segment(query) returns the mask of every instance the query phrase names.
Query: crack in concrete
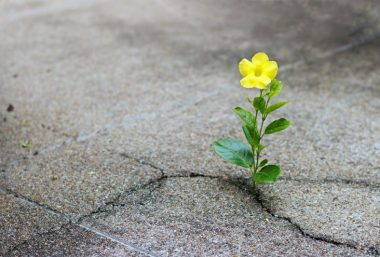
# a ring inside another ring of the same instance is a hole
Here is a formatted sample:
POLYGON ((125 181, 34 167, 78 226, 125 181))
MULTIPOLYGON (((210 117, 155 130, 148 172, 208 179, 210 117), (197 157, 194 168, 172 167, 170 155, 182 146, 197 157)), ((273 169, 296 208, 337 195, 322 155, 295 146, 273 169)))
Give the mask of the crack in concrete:
POLYGON ((215 179, 223 179, 219 176, 210 176, 202 174, 195 173, 191 173, 188 175, 174 175, 168 176, 164 174, 162 176, 155 180, 150 181, 150 182, 139 187, 134 188, 123 192, 119 194, 112 200, 107 202, 103 205, 99 207, 95 210, 85 215, 83 215, 78 219, 78 223, 80 223, 87 218, 93 217, 98 214, 106 213, 110 213, 117 207, 123 207, 131 205, 131 204, 120 201, 121 196, 127 196, 131 194, 140 190, 145 189, 150 187, 149 191, 147 195, 143 201, 135 202, 132 204, 137 204, 144 205, 149 199, 153 197, 153 193, 162 186, 162 182, 168 179, 173 178, 190 178, 199 177, 215 179))
MULTIPOLYGON (((304 178, 295 178, 287 176, 279 176, 278 181, 292 182, 296 182, 314 184, 337 184, 354 185, 359 187, 368 188, 376 190, 380 190, 380 184, 369 182, 371 181, 361 180, 350 179, 346 178, 328 177, 318 179, 318 178, 314 179, 304 178)), ((230 177, 230 178, 243 184, 246 182, 244 181, 248 181, 251 179, 247 177, 230 177)), ((226 173, 227 172, 222 171, 221 170, 225 175, 226 173)))
MULTIPOLYGON (((139 163, 160 171, 161 175, 159 178, 152 180, 145 184, 120 193, 113 199, 98 207, 96 210, 81 216, 76 221, 67 215, 51 207, 19 194, 9 189, 0 189, 0 191, 7 193, 20 198, 44 209, 64 217, 68 222, 95 233, 100 236, 107 234, 107 238, 112 236, 106 233, 95 229, 91 230, 89 226, 81 226, 84 219, 88 218, 101 213, 109 213, 116 207, 124 207, 128 205, 128 203, 121 202, 120 199, 123 195, 128 195, 132 193, 148 187, 153 186, 149 191, 147 199, 151 198, 156 190, 161 187, 164 180, 172 178, 190 178, 199 177, 215 179, 220 179, 251 193, 253 192, 247 183, 247 179, 241 178, 235 178, 223 176, 217 176, 185 171, 189 175, 183 175, 179 174, 175 175, 166 175, 164 169, 148 161, 134 157, 126 153, 119 153, 120 156, 127 158, 139 163)), ((264 205, 258 193, 256 194, 255 199, 265 211, 273 217, 287 221, 293 226, 304 236, 315 240, 340 246, 345 246, 353 249, 357 249, 357 245, 350 243, 342 242, 329 238, 313 235, 306 232, 300 225, 296 223, 289 217, 281 216, 277 215, 264 205)), ((354 181, 342 179, 331 179, 327 178, 322 180, 296 179, 286 177, 280 179, 286 181, 296 181, 310 183, 333 183, 356 184, 363 186, 369 186, 369 184, 364 181, 354 181)), ((379 255, 380 253, 375 247, 366 245, 365 250, 370 254, 375 255, 379 255)), ((122 245, 132 246, 132 244, 125 242, 122 245)), ((135 203, 144 205, 146 201, 142 202, 135 203)), ((114 238, 115 243, 121 240, 114 238)), ((155 256, 152 252, 150 256, 155 256)))
POLYGON ((164 169, 159 167, 156 165, 152 163, 139 158, 134 157, 124 152, 118 154, 121 154, 119 155, 125 158, 134 160, 135 161, 140 164, 150 166, 152 168, 160 171, 162 176, 164 175, 164 169))
POLYGON ((340 184, 353 185, 361 187, 373 189, 377 190, 380 189, 380 184, 375 183, 371 183, 370 181, 361 180, 357 180, 341 178, 328 178, 330 177, 319 179, 312 179, 304 178, 298 179, 300 178, 284 177, 280 177, 279 180, 282 181, 288 181, 315 184, 340 184))
MULTIPOLYGON (((186 178, 184 177, 192 178, 197 177, 220 178, 219 176, 211 176, 190 172, 188 176, 182 175, 177 175, 169 176, 165 175, 164 170, 153 164, 144 160, 133 157, 125 153, 118 153, 124 157, 130 159, 140 164, 148 166, 161 172, 161 176, 157 179, 151 181, 145 184, 120 193, 112 200, 107 202, 95 210, 76 219, 73 218, 64 213, 57 210, 52 207, 34 200, 16 192, 10 189, 4 189, 0 187, 0 191, 21 199, 35 206, 37 206, 49 212, 56 214, 65 219, 68 223, 63 224, 60 228, 36 234, 40 236, 55 233, 69 224, 72 224, 89 231, 101 237, 103 237, 120 244, 128 248, 148 256, 156 257, 157 255, 118 238, 112 236, 107 233, 83 224, 82 221, 97 214, 109 212, 108 208, 110 205, 112 210, 115 207, 123 207, 128 204, 120 202, 120 199, 123 195, 132 193, 155 184, 157 184, 157 186, 150 189, 148 198, 152 196, 153 192, 161 186, 161 182, 169 178, 181 177, 186 178)), ((33 239, 28 239, 16 245, 6 252, 9 254, 26 244, 33 239)), ((137 204, 143 204, 141 202, 137 204)))
MULTIPOLYGON (((353 249, 358 250, 358 244, 354 244, 345 242, 340 242, 331 238, 320 236, 315 235, 308 233, 298 224, 288 217, 276 215, 270 209, 266 207, 260 197, 259 192, 254 196, 254 200, 261 206, 261 208, 271 216, 277 219, 285 220, 290 224, 305 237, 318 241, 339 246, 347 247, 353 249)), ((191 173, 187 176, 183 175, 179 175, 167 176, 165 175, 154 181, 153 181, 145 186, 138 189, 134 190, 135 191, 145 188, 157 183, 157 185, 149 190, 148 197, 146 198, 151 198, 154 191, 161 187, 164 180, 174 178, 191 178, 198 177, 215 179, 219 179, 236 186, 245 191, 247 191, 251 194, 253 194, 252 188, 247 188, 247 184, 243 184, 238 180, 230 180, 220 176, 211 176, 203 174, 195 173, 191 173)), ((116 207, 124 207, 128 205, 124 203, 117 203, 117 201, 112 202, 107 205, 112 205, 112 209, 103 208, 93 212, 82 219, 81 218, 81 222, 86 218, 91 217, 97 214, 104 213, 109 213, 116 207)), ((364 245, 364 251, 369 254, 376 256, 379 255, 379 252, 374 246, 364 245)), ((136 204, 143 204, 143 202, 139 202, 136 204)))
MULTIPOLYGON (((187 175, 177 175, 167 176, 162 169, 157 168, 164 174, 157 179, 142 186, 123 192, 116 196, 114 200, 108 202, 101 206, 96 210, 88 214, 82 216, 76 220, 71 219, 65 214, 54 209, 49 206, 45 205, 21 195, 11 190, 2 190, 9 194, 19 197, 27 201, 44 209, 64 217, 68 222, 57 229, 40 234, 43 235, 53 233, 63 228, 69 224, 73 224, 81 228, 89 231, 101 237, 106 238, 122 245, 128 248, 139 252, 149 256, 158 256, 139 247, 124 241, 109 234, 82 223, 84 219, 88 218, 101 213, 108 213, 116 207, 124 207, 128 205, 124 203, 118 201, 123 195, 132 193, 155 184, 158 184, 149 190, 148 198, 152 197, 154 191, 161 187, 164 180, 174 178, 191 178, 198 177, 216 179, 220 179, 231 184, 239 187, 239 188, 252 194, 252 189, 248 187, 246 183, 242 183, 241 180, 225 179, 225 177, 219 176, 214 176, 191 172, 187 175), (111 210, 106 207, 111 206, 111 210)), ((274 218, 284 220, 290 224, 304 236, 314 240, 339 246, 347 247, 353 249, 358 250, 357 245, 345 242, 340 242, 331 238, 324 237, 311 234, 305 231, 300 225, 293 221, 290 217, 280 216, 273 213, 271 209, 267 208, 261 199, 258 191, 254 198, 264 211, 274 218)), ((365 245, 364 250, 369 254, 376 256, 380 254, 380 252, 373 246, 365 245)), ((125 154, 122 155, 127 158, 131 158, 151 167, 158 167, 153 164, 138 159, 133 157, 129 157, 125 154)), ((27 240, 12 248, 9 253, 28 242, 30 240, 27 240)), ((142 201, 136 204, 143 204, 142 201)))
POLYGON ((34 206, 37 206, 50 212, 61 216, 65 218, 67 220, 71 220, 71 218, 67 215, 57 210, 52 207, 34 200, 16 192, 8 188, 4 188, 0 187, 0 192, 2 192, 13 196, 17 198, 21 199, 30 203, 34 206))
MULTIPOLYGON (((342 246, 357 250, 359 250, 358 247, 359 244, 355 244, 347 242, 341 242, 330 237, 327 237, 319 235, 314 235, 305 231, 301 226, 301 225, 293 221, 290 217, 280 216, 274 213, 271 209, 266 206, 265 205, 260 197, 260 195, 259 190, 255 195, 255 199, 260 205, 263 210, 273 217, 279 219, 287 221, 289 223, 295 228, 304 236, 314 240, 323 242, 336 245, 337 246, 342 246)), ((368 254, 375 255, 373 256, 378 256, 380 255, 380 251, 374 246, 366 245, 365 244, 363 250, 368 254)))
MULTIPOLYGON (((330 237, 327 237, 316 235, 306 232, 304 228, 299 224, 294 221, 289 217, 277 215, 271 209, 265 205, 260 196, 260 191, 258 190, 254 195, 252 188, 248 184, 246 179, 236 179, 230 182, 237 186, 241 189, 248 192, 253 195, 255 200, 258 202, 262 209, 266 212, 271 216, 278 219, 285 220, 297 229, 303 236, 319 241, 332 244, 339 246, 345 246, 354 249, 358 250, 359 243, 355 242, 353 243, 345 242, 341 242, 330 237)), ((335 183, 354 184, 358 181, 350 181, 330 179, 321 180, 293 179, 289 178, 281 179, 278 180, 290 181, 294 181, 310 183, 335 183)), ((380 251, 375 246, 369 245, 364 245, 363 250, 367 253, 376 256, 380 256, 380 251)), ((359 185, 363 185, 359 180, 359 185)))
MULTIPOLYGON (((200 177, 218 179, 222 179, 225 181, 237 186, 242 189, 249 191, 252 195, 252 190, 247 189, 247 183, 241 183, 241 179, 226 179, 222 176, 214 176, 191 172, 190 171, 188 176, 184 175, 175 175, 169 176, 165 175, 164 169, 160 168, 152 163, 135 157, 131 157, 131 156, 125 153, 121 153, 122 157, 130 158, 138 162, 159 170, 162 172, 162 176, 156 180, 146 185, 133 191, 136 191, 145 188, 154 184, 158 182, 158 185, 152 188, 149 192, 148 198, 152 196, 153 192, 163 185, 161 182, 167 179, 174 178, 187 178, 200 177)), ((255 199, 262 208, 262 209, 275 218, 285 220, 298 230, 303 236, 319 241, 331 244, 338 246, 343 246, 354 249, 358 250, 357 245, 350 243, 340 242, 331 238, 313 235, 307 232, 298 224, 294 222, 291 218, 277 215, 264 205, 258 193, 255 195, 255 199)), ((364 181, 355 181, 343 179, 334 179, 326 178, 323 180, 293 179, 288 177, 281 180, 288 181, 295 181, 311 183, 333 183, 356 184, 363 186, 368 186, 369 184, 364 181)), ((365 245, 364 248, 366 252, 372 255, 379 255, 380 253, 374 246, 365 245)), ((115 207, 123 207, 127 205, 124 203, 118 203, 116 202, 121 196, 118 199, 108 204, 112 205, 112 209, 115 207)), ((92 213, 90 216, 110 211, 103 208, 102 210, 98 210, 92 213)))

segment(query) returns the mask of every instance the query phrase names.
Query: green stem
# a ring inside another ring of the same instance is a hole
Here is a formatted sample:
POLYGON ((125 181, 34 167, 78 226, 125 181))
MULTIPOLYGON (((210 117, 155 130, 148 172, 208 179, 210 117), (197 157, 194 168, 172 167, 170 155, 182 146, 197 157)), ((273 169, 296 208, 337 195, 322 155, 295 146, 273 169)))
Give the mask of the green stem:
POLYGON ((256 193, 256 183, 254 179, 253 175, 255 172, 253 169, 254 167, 251 168, 252 178, 253 190, 253 194, 255 197, 256 193))
MULTIPOLYGON (((256 184, 253 178, 253 176, 257 171, 259 167, 260 151, 258 148, 255 152, 255 150, 256 149, 252 148, 253 154, 254 157, 256 153, 256 158, 254 158, 253 162, 253 166, 251 169, 252 174, 253 190, 253 194, 256 195, 256 184)), ((259 133, 259 146, 262 139, 264 135, 262 134, 263 126, 267 117, 265 114, 262 114, 261 119, 261 121, 259 133)), ((267 108, 270 100, 270 98, 269 96, 266 102, 265 109, 267 108)), ((257 120, 258 110, 256 110, 255 121, 256 126, 257 124, 257 120)), ((260 96, 261 98, 264 90, 261 90, 260 92, 260 96)))

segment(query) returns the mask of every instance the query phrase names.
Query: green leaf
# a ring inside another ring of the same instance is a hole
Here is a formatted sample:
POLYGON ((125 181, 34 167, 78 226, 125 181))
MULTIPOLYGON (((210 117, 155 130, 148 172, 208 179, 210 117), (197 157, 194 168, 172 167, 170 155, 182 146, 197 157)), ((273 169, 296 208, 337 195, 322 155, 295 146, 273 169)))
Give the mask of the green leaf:
POLYGON ((270 90, 268 95, 270 98, 275 96, 279 95, 281 91, 283 86, 282 82, 277 80, 273 80, 271 83, 270 90))
POLYGON ((275 120, 268 125, 265 130, 265 134, 270 134, 274 133, 279 132, 289 127, 291 123, 290 122, 290 121, 284 118, 280 118, 280 119, 275 120))
POLYGON ((265 111, 265 115, 267 115, 272 112, 285 105, 289 102, 287 101, 281 101, 276 103, 272 105, 271 105, 268 107, 267 108, 265 111))
POLYGON ((255 97, 253 103, 253 105, 255 109, 261 111, 259 112, 264 113, 265 109, 266 102, 264 98, 262 97, 255 97))
POLYGON ((255 127, 255 120, 254 115, 250 112, 246 110, 241 107, 236 107, 234 110, 235 113, 243 120, 245 124, 255 127))
POLYGON ((259 167, 261 167, 267 164, 269 162, 267 161, 269 160, 265 159, 263 160, 259 163, 259 167))
POLYGON ((251 126, 245 125, 243 125, 243 131, 245 135, 247 140, 251 146, 255 148, 259 145, 260 141, 260 137, 258 133, 256 128, 251 126))
POLYGON ((231 139, 224 139, 216 141, 213 144, 216 154, 225 160, 233 164, 244 167, 248 168, 252 166, 253 160, 253 156, 251 151, 249 147, 245 144, 244 144, 237 140, 231 139))
POLYGON ((272 183, 276 182, 277 179, 281 172, 280 169, 280 167, 276 165, 268 165, 264 167, 258 172, 253 175, 253 178, 256 183, 272 183))

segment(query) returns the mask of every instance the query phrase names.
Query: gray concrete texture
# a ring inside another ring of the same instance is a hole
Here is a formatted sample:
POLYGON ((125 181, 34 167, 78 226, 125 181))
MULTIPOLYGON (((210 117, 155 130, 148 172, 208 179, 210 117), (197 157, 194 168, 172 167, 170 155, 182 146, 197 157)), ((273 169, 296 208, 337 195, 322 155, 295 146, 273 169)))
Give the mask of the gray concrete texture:
POLYGON ((152 0, 104 1, 88 0, 72 1, 23 0, 0 2, 0 255, 11 256, 380 256, 380 59, 380 4, 377 0, 351 1, 210 0, 202 1, 152 0), (239 121, 231 111, 236 105, 244 105, 244 98, 257 94, 257 90, 245 90, 239 86, 238 61, 257 51, 265 51, 280 64, 279 78, 286 84, 279 100, 289 100, 291 104, 273 114, 273 118, 287 117, 294 123, 288 131, 271 137, 265 154, 272 161, 281 165, 283 174, 277 184, 259 187, 259 193, 253 197, 247 171, 229 165, 215 156, 210 144, 216 139, 227 137, 243 138, 239 121), (30 142, 31 146, 25 148, 20 145, 30 142))

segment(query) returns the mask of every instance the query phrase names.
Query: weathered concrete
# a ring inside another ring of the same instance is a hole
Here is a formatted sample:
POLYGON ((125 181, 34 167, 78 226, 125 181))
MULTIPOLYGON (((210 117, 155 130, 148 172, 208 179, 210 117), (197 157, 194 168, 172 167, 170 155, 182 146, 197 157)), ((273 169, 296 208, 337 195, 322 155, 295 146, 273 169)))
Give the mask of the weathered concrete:
POLYGON ((14 247, 39 235, 52 231, 59 230, 64 225, 68 223, 66 219, 63 218, 59 215, 52 212, 49 212, 45 209, 32 204, 22 199, 13 196, 0 190, 0 255, 3 255, 14 247))
POLYGON ((290 3, 274 1, 241 1, 237 3, 229 1, 218 1, 216 9, 214 1, 202 1, 190 3, 170 0, 166 2, 152 1, 143 4, 138 1, 113 1, 109 3, 93 1, 70 1, 66 3, 50 3, 50 1, 37 0, 25 6, 9 3, 1 10, 2 60, 0 66, 0 78, 2 89, 1 100, 4 104, 3 113, 8 103, 15 105, 13 116, 18 117, 10 124, 3 124, 7 132, 2 138, 4 149, 2 162, 21 158, 30 154, 27 150, 17 147, 20 140, 30 140, 34 146, 32 150, 40 150, 79 135, 90 134, 99 129, 122 123, 138 123, 152 115, 166 114, 196 96, 201 97, 217 92, 237 81, 235 64, 240 58, 258 50, 266 51, 283 65, 322 56, 332 50, 367 37, 371 37, 377 33, 378 20, 375 2, 348 3, 344 0, 333 5, 329 1, 307 4, 302 1, 290 3))
POLYGON ((348 184, 336 182, 310 182, 282 181, 277 186, 264 186, 260 192, 264 206, 268 208, 273 214, 282 217, 287 217, 293 222, 297 224, 307 233, 319 238, 325 238, 332 241, 341 242, 355 246, 365 248, 375 249, 380 253, 380 232, 379 227, 380 205, 380 192, 379 188, 375 188, 365 185, 348 184))
POLYGON ((100 144, 97 139, 85 142, 66 145, 48 154, 35 156, 32 161, 27 160, 19 162, 18 165, 11 166, 3 175, 4 179, 1 180, 0 185, 5 188, 8 188, 36 201, 47 205, 59 211, 70 215, 74 218, 87 214, 115 198, 121 194, 137 188, 152 181, 156 180, 162 176, 161 171, 150 166, 142 164, 134 160, 113 152, 105 148, 106 144, 100 144))
POLYGON ((59 230, 45 234, 31 240, 26 243, 19 246, 6 256, 44 256, 48 257, 53 256, 76 256, 80 257, 93 256, 147 256, 135 251, 131 250, 124 246, 101 237, 93 233, 81 229, 76 226, 68 225, 59 230))
POLYGON ((380 106, 380 46, 380 5, 375 1, 280 1, 276 0, 202 1, 98 1, 94 0, 62 1, 33 0, 29 1, 1 1, 0 6, 0 172, 0 189, 7 193, 1 196, 1 250, 12 256, 187 256, 202 255, 233 256, 379 256, 380 119, 378 113, 380 106), (290 104, 274 115, 289 117, 294 123, 287 132, 273 137, 266 153, 270 160, 281 165, 283 173, 277 185, 260 187, 260 194, 255 198, 245 191, 249 186, 247 171, 231 166, 216 157, 210 145, 213 140, 224 137, 242 138, 239 121, 230 110, 251 93, 239 87, 236 63, 256 51, 265 51, 280 63, 280 77, 286 85, 281 98, 290 100, 290 104), (20 142, 32 142, 31 148, 21 148, 20 142), (15 109, 6 111, 10 103, 15 109))
POLYGON ((148 188, 135 194, 128 195, 126 199, 128 208, 118 207, 99 214, 84 222, 112 233, 162 256, 295 256, 359 256, 360 252, 344 247, 318 241, 305 237, 288 222, 274 218, 261 207, 248 192, 218 179, 195 177, 193 178, 170 178, 162 182, 156 189, 148 188))

